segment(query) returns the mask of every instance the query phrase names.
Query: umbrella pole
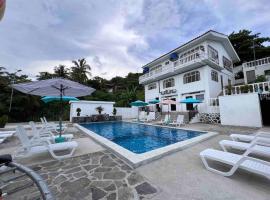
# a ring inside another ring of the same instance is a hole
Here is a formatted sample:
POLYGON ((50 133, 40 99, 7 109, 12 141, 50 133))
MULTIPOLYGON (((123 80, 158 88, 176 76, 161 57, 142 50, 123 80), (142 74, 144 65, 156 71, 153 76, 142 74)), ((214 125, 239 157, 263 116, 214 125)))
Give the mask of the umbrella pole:
POLYGON ((62 121, 63 107, 63 86, 61 83, 60 88, 60 102, 61 106, 60 104, 61 109, 60 107, 60 112, 59 127, 60 125, 59 137, 61 137, 62 133, 62 121))

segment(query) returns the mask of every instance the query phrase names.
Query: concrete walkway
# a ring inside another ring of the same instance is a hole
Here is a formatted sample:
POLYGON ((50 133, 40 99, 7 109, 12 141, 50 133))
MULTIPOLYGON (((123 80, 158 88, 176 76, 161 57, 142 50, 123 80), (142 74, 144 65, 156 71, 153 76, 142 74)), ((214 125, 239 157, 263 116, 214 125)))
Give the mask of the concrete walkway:
POLYGON ((164 200, 185 200, 189 199, 200 200, 227 200, 231 199, 244 200, 268 200, 270 197, 270 180, 241 170, 237 171, 237 173, 231 177, 224 177, 213 173, 205 169, 199 157, 199 152, 207 148, 211 148, 220 149, 218 142, 223 139, 228 139, 228 135, 222 134, 220 135, 184 150, 165 157, 137 169, 138 172, 160 188, 161 192, 153 199, 164 200))

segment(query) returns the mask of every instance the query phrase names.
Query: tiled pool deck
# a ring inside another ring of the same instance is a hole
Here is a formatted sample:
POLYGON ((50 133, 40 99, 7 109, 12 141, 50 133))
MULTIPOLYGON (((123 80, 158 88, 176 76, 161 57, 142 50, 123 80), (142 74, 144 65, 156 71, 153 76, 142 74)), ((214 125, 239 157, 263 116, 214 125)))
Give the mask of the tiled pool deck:
MULTIPOLYGON (((63 161, 52 161, 46 154, 46 157, 39 157, 21 161, 29 167, 33 162, 37 163, 46 160, 44 164, 36 164, 32 167, 43 176, 58 199, 124 199, 126 200, 131 199, 180 200, 194 199, 195 200, 225 200, 230 199, 249 200, 268 200, 270 195, 270 181, 263 177, 259 176, 240 170, 233 176, 227 178, 208 171, 204 168, 198 155, 203 149, 210 148, 220 149, 217 142, 223 139, 228 139, 228 133, 234 132, 249 133, 256 131, 256 129, 245 128, 241 127, 226 127, 218 125, 198 124, 187 125, 186 128, 188 128, 205 131, 218 132, 219 135, 199 143, 186 149, 184 149, 140 167, 136 169, 131 169, 123 160, 94 142, 86 135, 73 128, 67 130, 76 135, 76 139, 79 143, 79 147, 74 158, 67 159, 63 161)), ((12 138, 2 146, 0 144, 0 154, 7 152, 12 152, 18 144, 17 138, 12 138)), ((10 196, 5 199, 27 199, 20 193, 14 193, 15 196, 10 196)), ((28 196, 28 199, 36 199, 32 187, 24 195, 28 196)), ((270 131, 270 129, 265 129, 266 131, 270 131)))

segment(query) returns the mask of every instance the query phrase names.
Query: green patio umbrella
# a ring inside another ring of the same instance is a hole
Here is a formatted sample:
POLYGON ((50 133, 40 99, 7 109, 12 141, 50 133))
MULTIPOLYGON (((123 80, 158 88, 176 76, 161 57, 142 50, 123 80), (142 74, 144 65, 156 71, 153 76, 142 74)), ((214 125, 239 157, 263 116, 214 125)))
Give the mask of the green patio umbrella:
MULTIPOLYGON (((135 101, 129 104, 132 106, 139 107, 147 106, 149 104, 140 100, 136 100, 138 101, 135 101)), ((139 121, 139 108, 138 111, 138 116, 137 120, 139 121)))
POLYGON ((147 103, 151 104, 156 104, 160 103, 160 101, 156 99, 154 100, 152 100, 147 103))
MULTIPOLYGON (((60 101, 61 99, 61 97, 57 96, 46 96, 41 99, 43 102, 47 103, 55 101, 60 101)), ((65 96, 63 96, 62 99, 62 101, 66 102, 71 101, 79 101, 79 99, 75 97, 65 96)))

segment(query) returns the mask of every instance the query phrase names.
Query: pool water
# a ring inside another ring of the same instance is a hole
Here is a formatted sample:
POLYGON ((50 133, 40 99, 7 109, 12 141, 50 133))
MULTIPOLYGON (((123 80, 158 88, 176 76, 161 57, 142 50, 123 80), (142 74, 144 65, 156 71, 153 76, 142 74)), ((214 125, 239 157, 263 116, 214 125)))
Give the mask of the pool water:
POLYGON ((100 123, 80 124, 89 130, 94 132, 99 135, 104 137, 117 144, 133 152, 138 154, 143 153, 159 148, 182 141, 193 138, 200 135, 204 134, 204 132, 193 131, 189 130, 178 129, 156 126, 154 126, 143 124, 124 122, 103 122, 105 123, 100 123))

